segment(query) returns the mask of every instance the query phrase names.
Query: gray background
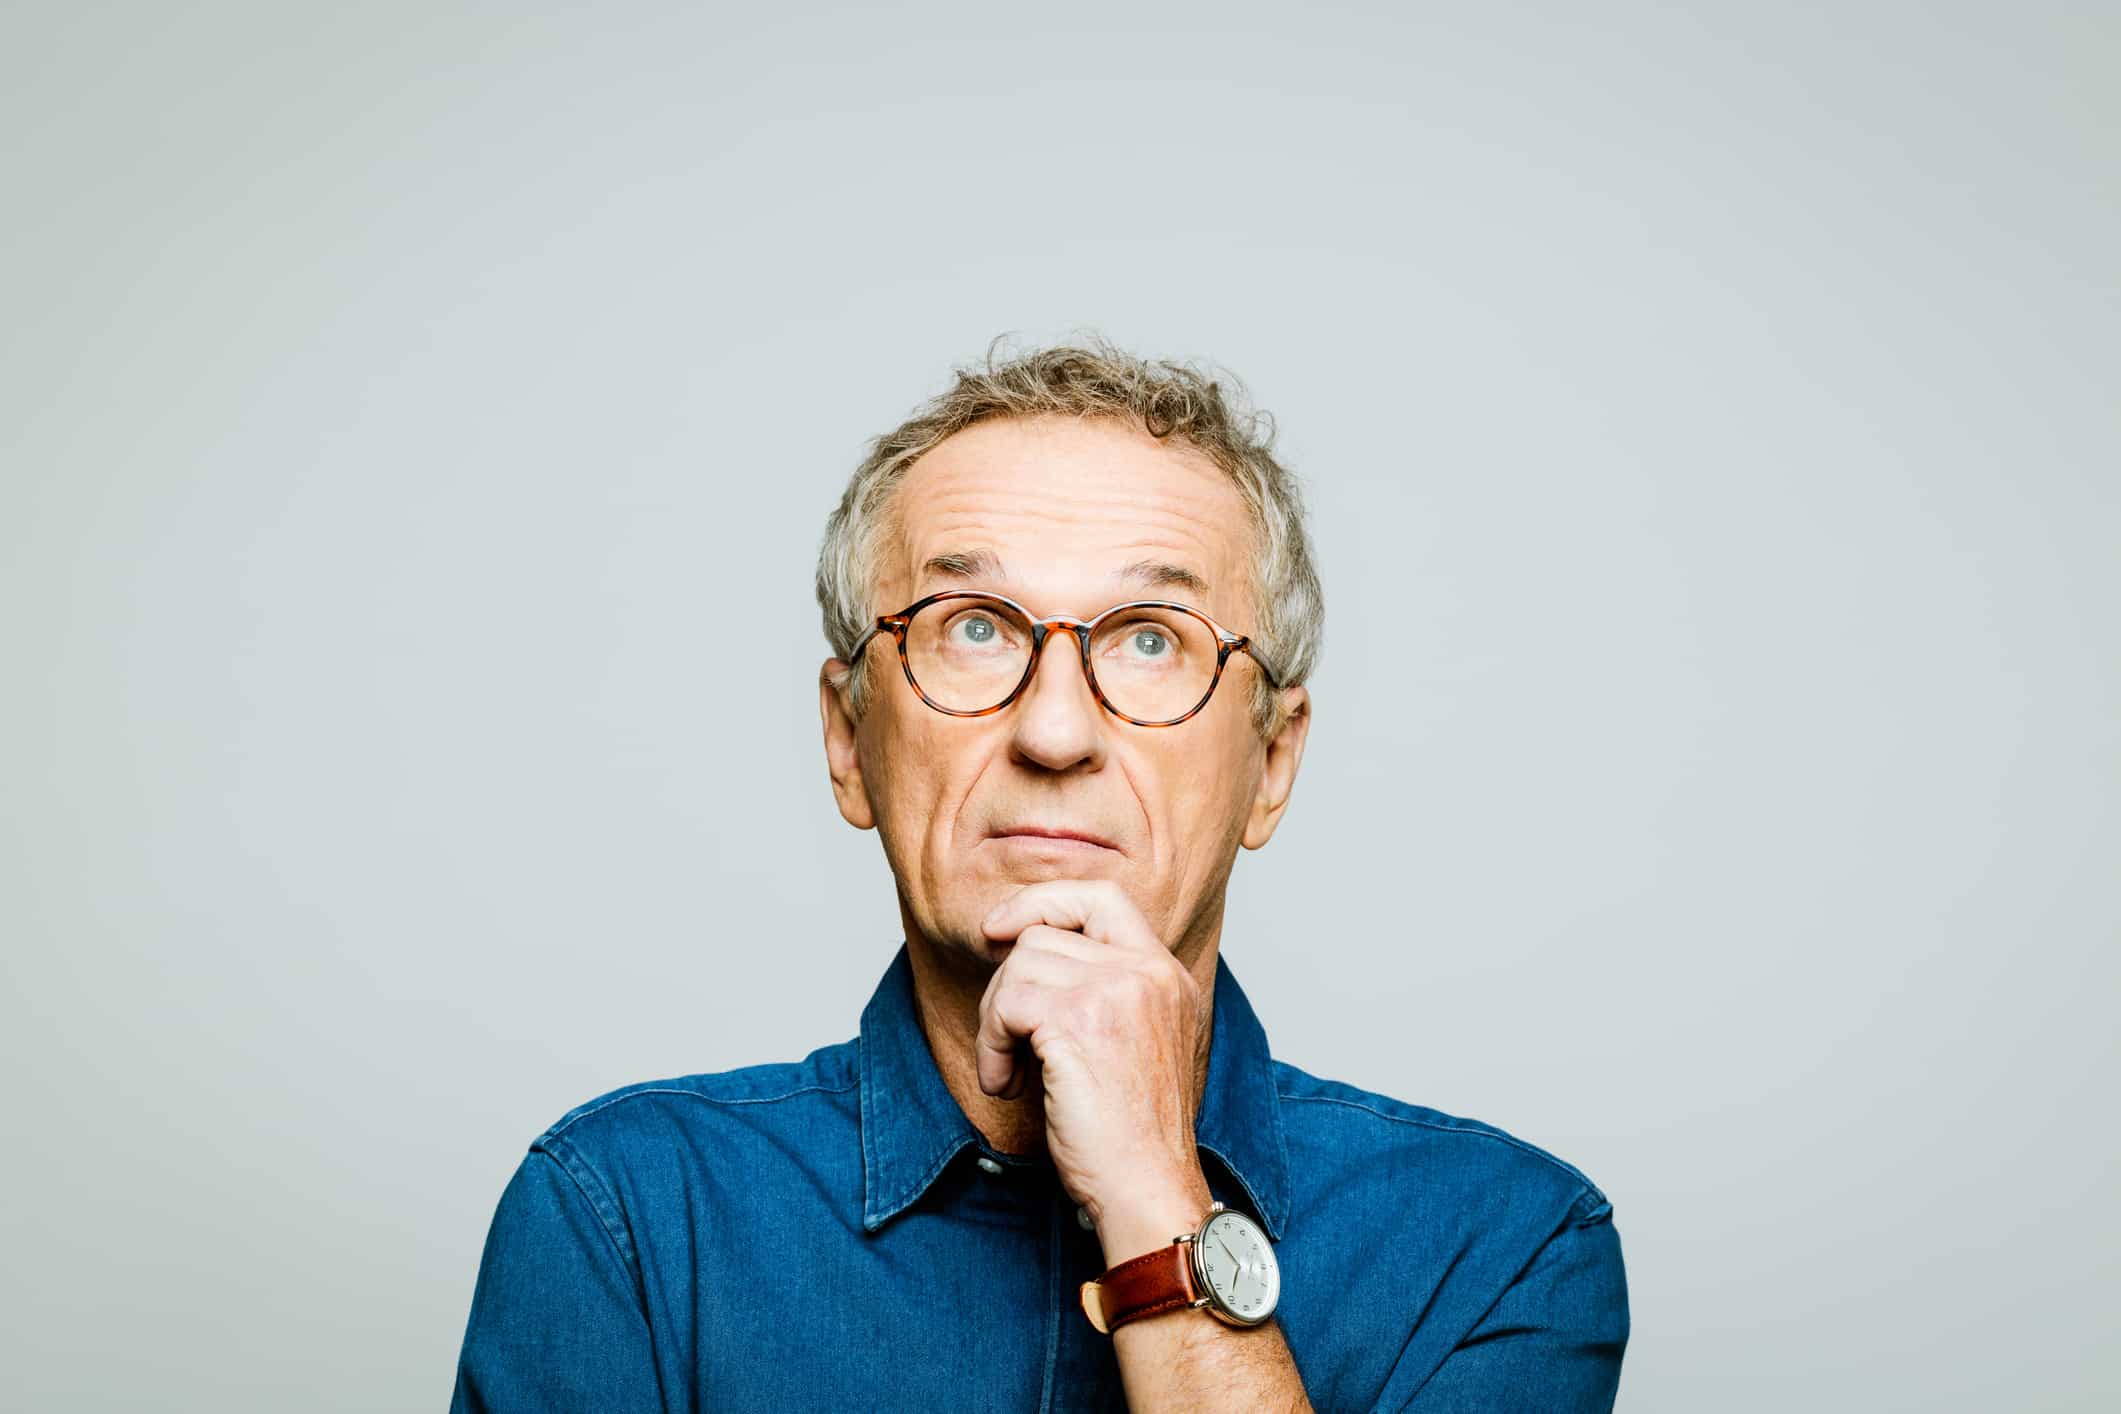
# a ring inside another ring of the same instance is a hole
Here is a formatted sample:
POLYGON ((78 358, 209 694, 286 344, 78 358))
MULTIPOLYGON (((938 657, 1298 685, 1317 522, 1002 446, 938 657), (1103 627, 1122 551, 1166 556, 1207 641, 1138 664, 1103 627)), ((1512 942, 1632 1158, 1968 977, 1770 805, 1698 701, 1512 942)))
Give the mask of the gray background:
POLYGON ((1224 361, 1278 414, 1313 501, 1330 607, 1313 745, 1284 833, 1240 867, 1226 947, 1283 1056, 1314 1071, 1503 1126, 1581 1165, 1614 1197, 1634 1291, 1624 1410, 2112 1409, 2117 1406, 2117 707, 2121 25, 2112 6, 1723 6, 848 8, 780 18, 696 6, 211 5, 5 9, 0 811, 8 1101, 0 1403, 12 1408, 420 1409, 445 1401, 487 1218, 526 1142, 571 1104, 627 1081, 785 1058, 848 1036, 897 939, 881 851, 834 815, 817 740, 811 560, 824 516, 862 446, 997 334, 1100 329, 1141 351, 1224 361))

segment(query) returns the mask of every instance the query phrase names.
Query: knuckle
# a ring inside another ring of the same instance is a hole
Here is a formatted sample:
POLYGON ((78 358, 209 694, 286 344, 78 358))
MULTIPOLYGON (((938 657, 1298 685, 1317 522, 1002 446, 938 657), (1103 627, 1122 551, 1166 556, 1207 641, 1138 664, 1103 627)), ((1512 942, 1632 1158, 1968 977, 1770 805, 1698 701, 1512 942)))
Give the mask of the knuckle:
POLYGON ((1144 1012, 1150 989, 1142 975, 1129 971, 1113 973, 1103 985, 1085 989, 1083 1004, 1086 1024, 1100 1033, 1118 1030, 1133 1030, 1135 1021, 1144 1012))

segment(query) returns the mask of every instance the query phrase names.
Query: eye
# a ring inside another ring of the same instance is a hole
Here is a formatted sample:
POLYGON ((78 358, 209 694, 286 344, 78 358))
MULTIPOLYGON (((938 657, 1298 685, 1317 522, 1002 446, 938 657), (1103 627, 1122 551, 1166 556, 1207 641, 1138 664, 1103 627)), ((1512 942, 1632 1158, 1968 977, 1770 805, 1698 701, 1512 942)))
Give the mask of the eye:
POLYGON ((1153 659, 1166 656, 1172 651, 1173 645, 1166 631, 1152 624, 1141 624, 1130 628, 1124 641, 1124 650, 1127 655, 1142 659, 1153 659))
POLYGON ((962 651, 1000 650, 1022 643, 1022 636, 1012 621, 988 609, 968 608, 959 612, 950 619, 943 631, 945 641, 949 647, 962 651))

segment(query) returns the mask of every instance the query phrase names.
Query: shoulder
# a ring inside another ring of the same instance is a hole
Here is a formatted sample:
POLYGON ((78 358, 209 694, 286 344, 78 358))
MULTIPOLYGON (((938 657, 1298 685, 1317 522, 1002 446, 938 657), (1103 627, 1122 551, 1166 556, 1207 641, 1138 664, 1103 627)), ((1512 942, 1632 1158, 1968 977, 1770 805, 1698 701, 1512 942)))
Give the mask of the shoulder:
POLYGON ((636 1083, 605 1092, 568 1110, 532 1142, 531 1150, 547 1152, 567 1166, 582 1162, 598 1168, 626 1167, 698 1153, 703 1142, 747 1133, 760 1137, 799 1128, 824 1137, 838 1120, 854 1121, 859 1074, 855 1040, 815 1049, 800 1061, 777 1062, 636 1083))
POLYGON ((1477 1208, 1538 1209, 1579 1226, 1611 1217, 1611 1202, 1581 1169, 1546 1149, 1496 1125, 1426 1107, 1340 1081, 1320 1077, 1278 1059, 1273 1068, 1286 1140, 1299 1167, 1368 1174, 1373 1182, 1415 1187, 1425 1194, 1477 1208))

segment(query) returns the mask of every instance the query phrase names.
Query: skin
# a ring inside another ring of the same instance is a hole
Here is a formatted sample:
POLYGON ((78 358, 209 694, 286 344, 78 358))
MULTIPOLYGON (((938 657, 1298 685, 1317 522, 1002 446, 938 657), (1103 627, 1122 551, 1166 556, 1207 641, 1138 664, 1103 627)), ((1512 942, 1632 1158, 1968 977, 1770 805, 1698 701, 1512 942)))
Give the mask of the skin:
MULTIPOLYGON (((878 831, 895 878, 922 1025, 944 1081, 976 1128, 1004 1152, 1048 1153, 1066 1190, 1095 1220, 1109 1266, 1197 1227, 1211 1201, 1193 1137, 1212 1034, 1211 1003, 1227 881, 1238 848, 1264 847, 1286 812, 1312 715, 1304 687, 1284 688, 1279 729, 1263 740, 1250 715, 1253 661, 1235 653, 1207 707, 1177 727, 1141 728, 1104 711, 1087 686, 1072 635, 1053 634, 1022 697, 986 718, 951 718, 924 705, 903 678, 887 634, 868 644, 869 702, 857 716, 843 684, 847 663, 828 658, 819 678, 824 742, 835 801, 850 825, 878 831), (1071 830, 1096 842, 1025 832, 1071 830)), ((941 588, 1004 593, 1039 614, 1093 615, 1128 598, 1176 598, 1242 634, 1257 621, 1250 590, 1253 535, 1242 499, 1224 474, 1196 451, 1117 421, 1049 417, 983 422, 940 442, 905 475, 877 570, 871 609, 892 613, 941 588)), ((1132 1408, 1309 1407, 1277 1322, 1240 1330, 1194 1310, 1137 1319, 1112 1333, 1132 1408)))

